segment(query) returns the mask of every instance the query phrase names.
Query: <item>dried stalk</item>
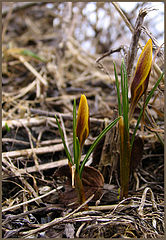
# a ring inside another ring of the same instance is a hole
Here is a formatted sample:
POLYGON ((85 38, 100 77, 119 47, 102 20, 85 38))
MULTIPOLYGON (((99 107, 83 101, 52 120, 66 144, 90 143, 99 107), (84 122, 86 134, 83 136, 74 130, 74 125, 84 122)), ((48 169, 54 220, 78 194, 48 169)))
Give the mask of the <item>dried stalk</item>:
POLYGON ((25 202, 23 202, 19 204, 13 206, 3 209, 2 210, 2 214, 4 212, 13 210, 25 205, 38 200, 47 196, 56 192, 56 191, 61 189, 63 187, 61 186, 57 187, 57 188, 52 190, 45 194, 29 200, 25 202))
MULTIPOLYGON (((33 194, 33 196, 37 198, 38 196, 38 195, 30 184, 23 178, 19 172, 17 167, 15 166, 14 165, 10 159, 11 158, 7 157, 9 160, 8 162, 6 158, 2 158, 4 159, 2 160, 4 164, 8 167, 9 167, 9 168, 14 175, 14 176, 18 177, 24 186, 25 186, 29 193, 29 195, 33 194)), ((42 201, 43 200, 39 199, 35 202, 37 202, 37 204, 41 203, 42 201)))
POLYGON ((63 144, 58 144, 54 146, 50 146, 35 148, 32 150, 33 149, 27 149, 19 150, 15 151, 5 152, 2 153, 2 157, 8 157, 13 158, 26 156, 27 157, 31 157, 33 155, 33 151, 38 155, 39 154, 43 154, 52 152, 61 151, 64 149, 63 144))
POLYGON ((143 209, 144 208, 147 195, 147 192, 150 191, 151 198, 153 209, 154 207, 155 211, 158 211, 154 196, 154 195, 150 187, 146 187, 148 188, 145 188, 143 193, 142 196, 141 203, 138 210, 138 214, 142 217, 144 216, 143 209))
POLYGON ((3 120, 2 123, 2 129, 5 130, 6 126, 6 125, 10 128, 16 128, 26 126, 30 127, 35 126, 41 125, 45 123, 46 123, 47 119, 46 118, 38 117, 34 117, 36 118, 31 118, 12 120, 3 120))
POLYGON ((20 56, 18 57, 21 62, 25 65, 25 67, 35 75, 35 77, 37 77, 43 85, 47 86, 48 84, 47 80, 41 76, 42 75, 38 73, 32 66, 32 65, 27 62, 23 56, 20 56))

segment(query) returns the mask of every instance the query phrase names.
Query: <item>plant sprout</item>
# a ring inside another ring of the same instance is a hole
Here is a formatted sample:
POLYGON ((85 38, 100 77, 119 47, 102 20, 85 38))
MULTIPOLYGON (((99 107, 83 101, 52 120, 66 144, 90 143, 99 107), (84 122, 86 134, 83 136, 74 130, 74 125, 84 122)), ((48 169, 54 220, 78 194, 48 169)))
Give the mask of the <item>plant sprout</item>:
MULTIPOLYGON (((145 94, 148 87, 149 78, 151 70, 152 60, 152 42, 150 38, 144 48, 138 60, 135 72, 131 86, 131 102, 129 106, 128 90, 128 86, 127 73, 124 61, 122 61, 121 70, 121 95, 120 92, 120 88, 117 74, 115 64, 114 65, 115 80, 117 92, 119 117, 112 122, 98 135, 96 139, 90 147, 85 156, 82 162, 80 162, 83 147, 86 140, 88 136, 90 131, 89 126, 90 126, 89 111, 88 103, 85 95, 83 93, 81 96, 78 109, 77 118, 76 115, 76 101, 74 98, 73 111, 73 157, 70 153, 65 141, 63 132, 59 122, 57 116, 55 116, 64 147, 68 160, 68 164, 71 172, 72 178, 72 187, 75 188, 78 194, 78 197, 80 204, 84 203, 86 199, 85 198, 84 188, 82 182, 82 174, 89 157, 98 143, 107 132, 119 122, 120 146, 120 182, 121 188, 120 197, 121 199, 128 196, 129 181, 130 173, 130 161, 132 148, 134 140, 144 109, 147 105, 155 90, 159 84, 164 74, 162 74, 146 99, 144 97, 144 104, 140 112, 135 129, 132 136, 130 141, 129 133, 130 121, 132 117, 137 104, 143 94, 145 94)), ((88 209, 88 206, 85 208, 88 209)))
POLYGON ((81 164, 80 162, 83 146, 89 134, 89 109, 86 97, 83 93, 81 96, 79 105, 78 109, 77 120, 76 117, 76 102, 74 98, 73 111, 73 159, 66 145, 63 132, 59 122, 57 116, 55 116, 64 147, 68 160, 68 164, 72 175, 72 179, 74 179, 74 183, 72 183, 72 187, 76 187, 76 191, 77 191, 80 204, 84 203, 85 201, 85 195, 83 186, 82 181, 82 174, 85 165, 88 160, 89 157, 93 151, 96 146, 105 134, 119 121, 120 117, 117 118, 112 122, 101 132, 93 143, 90 147, 83 160, 81 164))
POLYGON ((155 90, 159 84, 163 76, 162 73, 160 77, 146 99, 144 97, 144 104, 140 112, 140 114, 137 120, 137 123, 133 133, 130 142, 129 133, 129 127, 130 121, 132 117, 138 102, 144 93, 146 97, 146 92, 148 85, 151 70, 152 60, 152 41, 153 40, 149 39, 142 51, 137 63, 135 72, 131 86, 131 102, 129 107, 128 88, 127 72, 125 66, 124 61, 122 61, 121 70, 121 96, 120 93, 120 89, 115 64, 114 65, 115 80, 117 92, 119 114, 120 118, 119 122, 120 144, 120 179, 121 191, 120 195, 121 199, 128 196, 129 181, 130 173, 130 161, 132 148, 135 136, 141 119, 144 112, 144 110, 153 94, 155 90), (122 94, 122 100, 120 99, 122 94))

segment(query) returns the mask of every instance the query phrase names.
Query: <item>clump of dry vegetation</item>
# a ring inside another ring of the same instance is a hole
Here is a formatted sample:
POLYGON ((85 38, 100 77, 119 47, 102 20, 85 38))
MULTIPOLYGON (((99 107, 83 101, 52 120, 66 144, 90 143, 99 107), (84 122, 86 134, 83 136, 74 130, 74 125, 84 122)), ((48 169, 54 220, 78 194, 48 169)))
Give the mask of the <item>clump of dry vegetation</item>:
MULTIPOLYGON (((155 34, 155 19, 149 21, 148 14, 155 10, 145 3, 137 3, 132 12, 123 12, 118 3, 85 3, 81 2, 73 3, 26 3, 3 3, 2 8, 3 27, 2 36, 2 181, 2 228, 3 238, 39 237, 50 238, 145 238, 158 238, 164 236, 164 104, 164 83, 162 79, 147 107, 144 121, 140 126, 137 133, 131 171, 128 197, 124 199, 119 199, 119 190, 120 186, 118 130, 115 126, 101 141, 87 163, 88 167, 83 182, 85 188, 86 202, 81 205, 77 203, 77 197, 71 185, 71 177, 67 166, 68 162, 55 117, 55 113, 60 121, 66 141, 72 155, 72 141, 73 103, 75 98, 77 106, 82 93, 86 95, 90 112, 90 131, 89 136, 84 145, 81 161, 92 143, 103 129, 118 116, 118 102, 115 84, 114 67, 114 61, 120 78, 120 68, 123 57, 126 65, 130 86, 139 51, 144 46, 148 39, 152 38, 154 59, 152 66, 148 89, 150 91, 163 72, 163 46, 158 45, 158 38, 163 36, 163 32, 155 34), (94 179, 88 169, 93 168, 101 172, 104 183, 96 188, 94 179), (89 206, 88 210, 83 211, 85 204, 89 206)), ((136 119, 141 109, 138 104, 131 122, 131 133, 133 133, 136 123, 136 119)))

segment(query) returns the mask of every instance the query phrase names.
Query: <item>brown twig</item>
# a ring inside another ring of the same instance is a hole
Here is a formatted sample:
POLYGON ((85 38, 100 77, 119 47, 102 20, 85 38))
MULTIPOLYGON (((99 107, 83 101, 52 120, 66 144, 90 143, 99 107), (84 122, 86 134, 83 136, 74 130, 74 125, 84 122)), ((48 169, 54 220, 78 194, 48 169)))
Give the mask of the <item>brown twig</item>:
POLYGON ((25 156, 29 157, 33 155, 33 151, 36 153, 34 154, 41 154, 53 152, 60 151, 64 149, 63 144, 58 144, 54 146, 50 146, 35 148, 32 150, 33 149, 26 149, 14 151, 7 152, 3 152, 2 155, 4 157, 9 157, 13 158, 18 157, 25 156))
POLYGON ((130 83, 130 80, 133 68, 133 65, 135 58, 136 57, 138 48, 137 48, 141 32, 142 28, 142 23, 143 25, 144 18, 148 13, 146 9, 141 9, 139 12, 139 14, 136 20, 136 21, 133 34, 132 37, 128 54, 127 69, 128 80, 130 83))
POLYGON ((28 204, 32 202, 37 201, 40 199, 45 197, 51 194, 56 192, 56 191, 61 189, 63 187, 61 186, 59 187, 56 188, 58 189, 54 189, 45 194, 29 200, 25 202, 23 202, 19 204, 6 208, 2 209, 2 212, 10 211, 22 206, 28 204))

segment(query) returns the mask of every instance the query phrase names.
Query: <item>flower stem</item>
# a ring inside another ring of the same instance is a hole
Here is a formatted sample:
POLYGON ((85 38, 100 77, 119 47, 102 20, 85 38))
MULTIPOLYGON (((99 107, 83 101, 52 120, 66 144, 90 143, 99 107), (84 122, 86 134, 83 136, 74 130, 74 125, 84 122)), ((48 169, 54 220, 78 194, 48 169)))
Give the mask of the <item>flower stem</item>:
MULTIPOLYGON (((82 204, 86 201, 85 196, 84 188, 82 183, 82 179, 80 177, 78 172, 75 172, 75 182, 76 190, 78 195, 79 203, 82 204)), ((86 204, 83 209, 86 210, 88 210, 88 205, 86 204)))
POLYGON ((120 141, 120 181, 121 189, 120 198, 122 199, 128 197, 129 180, 130 174, 130 160, 131 154, 129 137, 129 133, 127 129, 125 128, 124 121, 123 117, 121 117, 121 119, 119 121, 120 141))

